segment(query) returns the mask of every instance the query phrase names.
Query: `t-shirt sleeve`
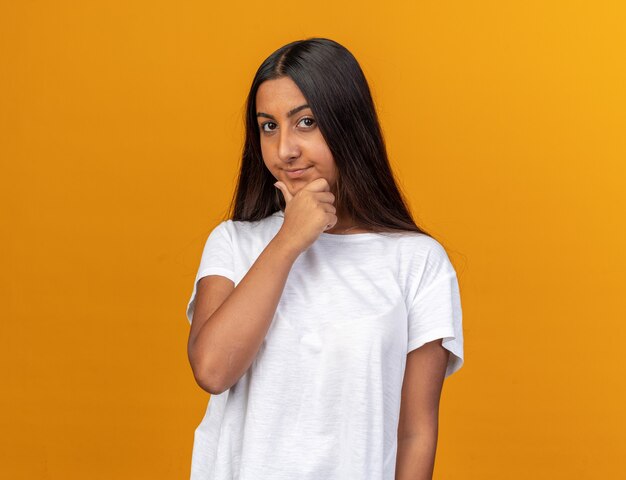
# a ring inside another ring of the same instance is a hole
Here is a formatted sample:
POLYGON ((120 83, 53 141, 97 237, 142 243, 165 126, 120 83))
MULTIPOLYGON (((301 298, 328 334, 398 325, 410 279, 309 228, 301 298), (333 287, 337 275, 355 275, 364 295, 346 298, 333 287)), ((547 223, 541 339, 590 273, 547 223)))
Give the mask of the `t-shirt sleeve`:
POLYGON ((407 353, 431 341, 442 339, 442 346, 450 352, 445 378, 449 376, 461 368, 464 362, 462 316, 459 287, 456 272, 443 246, 431 237, 428 237, 428 246, 416 256, 420 261, 416 262, 410 274, 412 279, 409 297, 408 322, 408 346, 407 353))
POLYGON ((192 293, 187 306, 186 313, 188 321, 191 325, 196 299, 197 285, 200 279, 208 275, 221 275, 235 282, 235 272, 233 251, 232 238, 230 233, 227 227, 228 221, 223 221, 214 228, 209 235, 205 243, 201 258, 199 267, 194 281, 192 293))

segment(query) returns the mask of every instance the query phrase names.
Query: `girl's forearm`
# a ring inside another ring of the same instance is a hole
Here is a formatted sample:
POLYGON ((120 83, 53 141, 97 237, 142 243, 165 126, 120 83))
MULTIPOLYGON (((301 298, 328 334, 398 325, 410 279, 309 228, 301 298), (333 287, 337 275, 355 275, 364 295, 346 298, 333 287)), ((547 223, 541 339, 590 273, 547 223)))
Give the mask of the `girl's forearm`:
POLYGON ((199 372, 196 378, 202 375, 207 378, 203 383, 211 386, 210 394, 218 394, 231 387, 246 371, 253 361, 265 337, 273 318, 291 268, 300 253, 279 233, 269 243, 231 294, 204 324, 188 350, 194 372, 199 372))
POLYGON ((425 429, 418 435, 398 439, 398 443, 395 480, 432 480, 437 442, 438 432, 437 427, 425 429))

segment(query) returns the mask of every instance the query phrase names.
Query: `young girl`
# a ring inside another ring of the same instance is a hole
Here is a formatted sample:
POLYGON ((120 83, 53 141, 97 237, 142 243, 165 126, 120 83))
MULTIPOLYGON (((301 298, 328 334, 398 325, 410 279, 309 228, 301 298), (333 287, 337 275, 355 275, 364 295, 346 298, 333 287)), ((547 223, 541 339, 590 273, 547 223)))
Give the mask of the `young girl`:
POLYGON ((329 39, 311 38, 282 46, 262 63, 254 78, 247 101, 246 136, 232 217, 215 226, 206 241, 186 313, 191 325, 187 352, 196 382, 211 395, 205 416, 194 433, 191 480, 395 480, 432 478, 437 440, 439 400, 444 379, 463 365, 462 313, 456 272, 441 244, 415 224, 393 177, 369 87, 358 62, 346 48, 329 39))

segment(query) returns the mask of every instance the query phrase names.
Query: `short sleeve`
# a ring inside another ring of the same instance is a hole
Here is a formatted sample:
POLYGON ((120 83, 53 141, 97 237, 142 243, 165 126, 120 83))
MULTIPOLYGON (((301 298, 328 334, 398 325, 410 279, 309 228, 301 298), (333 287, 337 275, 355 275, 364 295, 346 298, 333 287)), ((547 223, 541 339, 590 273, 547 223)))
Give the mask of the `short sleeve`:
POLYGON ((456 272, 443 246, 431 237, 428 237, 428 244, 416 257, 410 273, 411 277, 408 314, 408 346, 407 353, 433 340, 443 339, 442 344, 450 353, 445 377, 449 376, 461 368, 464 362, 462 316, 459 287, 456 272))
POLYGON ((226 277, 235 282, 235 274, 232 238, 227 228, 228 220, 217 225, 210 233, 205 243, 201 258, 199 267, 194 281, 192 293, 187 306, 186 313, 188 321, 191 325, 195 305, 197 286, 200 279, 208 275, 220 275, 226 277))

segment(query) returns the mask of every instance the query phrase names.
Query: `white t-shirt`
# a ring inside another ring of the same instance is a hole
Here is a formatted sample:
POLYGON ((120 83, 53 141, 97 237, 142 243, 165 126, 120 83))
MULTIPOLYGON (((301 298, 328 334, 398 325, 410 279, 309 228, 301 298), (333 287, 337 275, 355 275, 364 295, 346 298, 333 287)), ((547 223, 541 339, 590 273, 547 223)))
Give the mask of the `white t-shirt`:
MULTIPOLYGON (((401 392, 407 353, 427 342, 442 338, 444 347, 451 351, 445 377, 457 371, 463 364, 462 314, 456 273, 443 247, 431 237, 414 232, 334 234, 323 233, 293 264, 271 325, 254 361, 237 383, 221 394, 211 396, 205 416, 195 431, 192 459, 191 480, 321 480, 394 480, 401 392)), ((208 275, 223 275, 237 285, 284 222, 284 212, 279 211, 261 221, 251 222, 226 220, 215 227, 207 238, 186 314, 191 323, 198 279, 208 275)))

